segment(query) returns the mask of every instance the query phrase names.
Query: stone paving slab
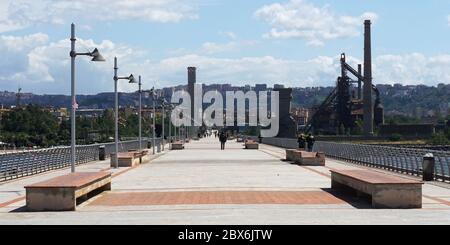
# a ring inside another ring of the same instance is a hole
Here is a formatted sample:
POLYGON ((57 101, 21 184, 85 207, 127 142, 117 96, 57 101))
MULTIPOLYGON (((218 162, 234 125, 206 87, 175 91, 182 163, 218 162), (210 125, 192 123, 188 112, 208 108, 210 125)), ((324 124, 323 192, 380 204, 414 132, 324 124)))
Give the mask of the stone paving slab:
MULTIPOLYGON (((370 208, 370 203, 364 199, 341 197, 344 202, 336 204, 257 204, 246 203, 237 205, 224 201, 219 204, 197 204, 202 196, 186 201, 182 201, 173 205, 166 205, 171 196, 176 200, 183 200, 177 194, 188 192, 210 193, 217 196, 219 192, 262 192, 266 193, 275 192, 323 192, 331 187, 330 169, 361 169, 361 167, 327 158, 327 167, 302 167, 279 160, 284 158, 285 149, 264 145, 257 151, 245 151, 242 143, 228 142, 225 151, 221 151, 218 139, 211 138, 187 143, 185 151, 172 151, 159 157, 150 163, 129 169, 113 178, 112 191, 100 195, 82 204, 76 212, 48 213, 28 213, 13 211, 24 203, 20 201, 0 209, 0 224, 182 224, 316 224, 450 224, 450 207, 447 202, 450 195, 449 185, 428 183, 424 184, 424 209, 406 210, 380 210, 370 208), (114 206, 94 205, 111 195, 118 195, 120 204, 114 206), (126 202, 128 198, 137 195, 145 193, 138 206, 126 202), (156 201, 152 195, 159 193, 166 196, 166 201, 156 201)), ((231 198, 233 194, 227 194, 224 198, 231 198)))
POLYGON ((305 191, 301 192, 287 191, 208 191, 193 191, 189 192, 133 192, 111 193, 102 196, 89 204, 92 206, 135 206, 158 205, 198 205, 221 204, 227 205, 232 204, 295 204, 299 205, 312 204, 343 204, 345 201, 325 191, 305 191))
POLYGON ((319 225, 323 224, 336 225, 402 225, 421 224, 436 225, 440 224, 449 225, 450 210, 437 207, 435 209, 418 211, 414 210, 394 210, 356 209, 347 205, 243 205, 189 205, 179 206, 162 206, 128 206, 108 208, 103 206, 101 210, 90 207, 86 207, 79 211, 75 212, 49 213, 0 213, 0 224, 8 225, 17 224, 45 224, 49 225, 80 224, 130 225, 137 224, 159 225, 161 224, 176 225, 252 225, 256 224, 265 225, 282 225, 286 224, 301 225, 319 225))

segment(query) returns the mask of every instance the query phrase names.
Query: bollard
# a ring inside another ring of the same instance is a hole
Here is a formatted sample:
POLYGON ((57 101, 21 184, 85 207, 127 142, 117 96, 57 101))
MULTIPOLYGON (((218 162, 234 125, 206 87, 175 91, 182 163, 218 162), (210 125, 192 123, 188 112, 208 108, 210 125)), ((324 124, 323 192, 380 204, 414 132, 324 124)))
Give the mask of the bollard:
POLYGON ((434 179, 434 178, 435 158, 434 158, 433 154, 429 153, 423 157, 423 162, 422 166, 423 170, 423 181, 433 181, 434 179))
POLYGON ((102 161, 106 160, 106 154, 105 145, 101 145, 100 147, 99 145, 99 160, 102 161))

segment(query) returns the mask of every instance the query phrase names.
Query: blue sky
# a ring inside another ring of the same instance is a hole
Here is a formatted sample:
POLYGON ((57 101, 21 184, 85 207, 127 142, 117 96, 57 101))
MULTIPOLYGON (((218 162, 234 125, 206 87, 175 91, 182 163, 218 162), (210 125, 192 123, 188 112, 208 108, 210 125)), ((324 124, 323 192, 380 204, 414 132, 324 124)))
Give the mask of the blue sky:
MULTIPOLYGON (((111 0, 0 0, 0 48, 5 58, 0 63, 0 90, 16 90, 19 85, 27 92, 70 94, 68 43, 71 22, 77 23, 78 52, 98 47, 108 60, 105 64, 93 64, 83 57, 77 60, 77 70, 78 92, 87 94, 112 91, 112 60, 115 55, 119 57, 120 72, 142 74, 146 87, 156 86, 160 87, 186 83, 186 66, 198 66, 198 81, 206 83, 252 84, 257 83, 284 83, 289 86, 309 86, 332 85, 338 74, 340 52, 346 52, 351 64, 356 64, 362 60, 363 44, 362 32, 364 19, 369 18, 374 21, 373 35, 374 76, 377 83, 429 84, 450 83, 450 1, 434 0, 425 1, 349 0, 264 0, 253 1, 223 0, 131 0, 127 1, 111 0)), ((131 91, 135 88, 127 84, 120 84, 120 90, 131 91)))

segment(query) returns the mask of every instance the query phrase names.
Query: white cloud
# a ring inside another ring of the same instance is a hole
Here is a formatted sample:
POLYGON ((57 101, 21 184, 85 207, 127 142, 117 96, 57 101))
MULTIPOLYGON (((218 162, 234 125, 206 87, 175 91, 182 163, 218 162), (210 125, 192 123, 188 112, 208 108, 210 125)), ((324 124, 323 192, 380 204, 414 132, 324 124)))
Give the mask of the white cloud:
POLYGON ((224 36, 232 40, 236 40, 237 39, 237 35, 233 32, 229 31, 221 31, 220 30, 219 35, 224 36))
POLYGON ((448 25, 450 26, 450 15, 447 16, 448 25))
POLYGON ((201 50, 202 53, 211 54, 227 52, 232 51, 236 49, 238 45, 236 42, 229 42, 224 44, 220 44, 212 42, 207 42, 203 44, 201 50))
POLYGON ((351 37, 359 35, 362 24, 364 19, 372 19, 374 22, 377 18, 377 14, 368 12, 358 16, 338 16, 330 10, 329 6, 325 6, 320 8, 305 0, 291 0, 286 3, 276 3, 263 6, 254 13, 255 17, 266 22, 272 27, 270 31, 264 35, 264 37, 277 39, 298 38, 305 39, 310 46, 322 46, 326 40, 347 37, 351 37))
POLYGON ((225 53, 229 53, 239 51, 245 48, 253 46, 259 43, 258 41, 254 40, 239 40, 235 39, 228 42, 223 43, 211 42, 206 42, 201 45, 201 47, 195 50, 189 50, 184 48, 180 48, 169 51, 169 55, 176 56, 186 55, 194 53, 202 55, 209 55, 225 53))
MULTIPOLYGON (((280 83, 296 87, 334 85, 334 81, 340 72, 340 56, 320 56, 307 60, 292 60, 268 56, 233 58, 217 58, 205 53, 189 54, 181 54, 159 60, 152 60, 146 51, 123 45, 107 40, 101 42, 79 39, 77 43, 77 50, 82 53, 97 47, 106 58, 108 62, 100 63, 91 63, 88 57, 77 57, 76 69, 77 92, 83 94, 90 94, 108 91, 113 91, 113 56, 119 56, 119 75, 127 76, 131 73, 143 76, 144 88, 149 88, 153 86, 161 87, 186 83, 186 67, 195 66, 199 68, 198 77, 199 82, 208 83, 231 83, 236 85, 260 83, 266 83, 270 85, 280 83)), ((18 82, 27 91, 39 93, 70 93, 70 59, 68 53, 70 45, 68 40, 50 42, 46 34, 39 33, 22 37, 12 36, 0 36, 0 51, 3 57, 0 61, 0 86, 2 90, 16 90, 18 82)), ((378 84, 385 83, 422 84, 433 85, 450 82, 450 55, 427 56, 419 53, 401 55, 382 55, 374 58, 374 81, 378 84)), ((135 85, 123 82, 119 84, 119 91, 133 91, 137 89, 135 85)), ((348 56, 347 61, 354 67, 362 60, 348 56)))
MULTIPOLYGON (((70 41, 65 39, 55 42, 49 42, 47 35, 40 33, 22 37, 8 36, 0 36, 0 52, 2 52, 3 58, 0 62, 0 87, 3 89, 10 89, 16 87, 18 82, 28 91, 37 91, 41 93, 68 93, 70 90, 70 59, 69 55, 70 41)), ((77 57, 76 62, 76 78, 78 86, 77 90, 81 93, 94 93, 112 90, 113 62, 113 56, 119 57, 119 65, 132 63, 135 59, 142 60, 145 51, 135 49, 122 45, 116 44, 108 40, 96 43, 92 40, 77 39, 77 52, 86 52, 93 49, 94 47, 98 48, 108 61, 106 62, 90 62, 90 57, 77 57)), ((121 69, 120 72, 126 72, 128 69, 121 69)), ((120 88, 125 87, 121 83, 120 88)))
POLYGON ((35 24, 49 23, 56 24, 63 24, 72 20, 82 17, 88 20, 100 20, 104 21, 122 19, 135 19, 153 22, 160 22, 164 23, 171 22, 178 22, 184 19, 196 19, 197 15, 190 1, 174 0, 129 0, 125 1, 121 0, 42 0, 38 1, 32 0, 3 0, 0 4, 0 32, 12 31, 25 28, 35 24))
POLYGON ((379 56, 375 59, 374 76, 375 81, 392 84, 397 83, 416 85, 418 84, 435 85, 439 83, 450 83, 450 70, 447 68, 450 67, 450 55, 448 54, 440 55, 429 57, 419 53, 411 53, 413 54, 399 55, 383 55, 379 56))

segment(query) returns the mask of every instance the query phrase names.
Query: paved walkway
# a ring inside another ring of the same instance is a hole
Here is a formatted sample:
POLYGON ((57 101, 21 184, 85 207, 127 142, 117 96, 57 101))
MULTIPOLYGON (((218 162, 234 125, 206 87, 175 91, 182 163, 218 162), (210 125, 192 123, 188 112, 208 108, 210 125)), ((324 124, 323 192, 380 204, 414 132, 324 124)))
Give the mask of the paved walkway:
MULTIPOLYGON (((173 151, 160 155, 150 163, 131 169, 121 169, 113 179, 112 191, 104 193, 82 204, 76 212, 68 212, 30 213, 14 211, 25 205, 24 200, 17 200, 0 208, 0 224, 450 224, 450 185, 429 183, 424 185, 423 209, 409 210, 387 210, 371 209, 369 201, 341 195, 330 190, 330 169, 354 169, 360 167, 327 158, 327 167, 301 167, 281 161, 284 156, 284 149, 263 145, 257 150, 244 150, 242 143, 228 142, 226 151, 221 151, 218 139, 210 138, 188 143, 185 150, 173 151)), ((52 173, 0 185, 1 203, 24 195, 21 189, 26 183, 32 183, 58 174, 52 173), (13 190, 11 195, 7 190, 13 190)), ((99 162, 83 166, 79 169, 95 171, 107 167, 107 163, 99 162)))

